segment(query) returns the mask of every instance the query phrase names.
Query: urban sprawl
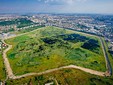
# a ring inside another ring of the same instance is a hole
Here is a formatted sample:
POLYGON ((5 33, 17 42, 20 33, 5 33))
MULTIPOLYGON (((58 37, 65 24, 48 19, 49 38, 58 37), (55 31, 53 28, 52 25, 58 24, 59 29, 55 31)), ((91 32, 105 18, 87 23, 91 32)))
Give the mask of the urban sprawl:
MULTIPOLYGON (((14 31, 18 31, 20 30, 32 28, 38 26, 54 26, 63 28, 68 29, 84 32, 89 33, 100 36, 103 36, 108 44, 109 50, 112 55, 113 53, 113 16, 111 15, 106 15, 92 14, 94 15, 88 14, 34 14, 22 15, 12 14, 14 15, 10 14, 4 14, 2 15, 1 13, 0 18, 0 38, 11 37, 9 36, 14 36, 16 35, 12 32, 14 31)), ((3 46, 5 46, 4 44, 3 46)))

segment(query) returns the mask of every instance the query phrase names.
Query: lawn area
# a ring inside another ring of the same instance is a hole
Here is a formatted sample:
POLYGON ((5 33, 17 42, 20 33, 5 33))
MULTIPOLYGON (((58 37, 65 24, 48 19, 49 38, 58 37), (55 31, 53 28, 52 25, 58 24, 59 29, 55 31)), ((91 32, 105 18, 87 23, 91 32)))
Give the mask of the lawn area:
POLYGON ((3 62, 2 54, 0 52, 0 81, 3 81, 5 78, 6 77, 5 72, 5 68, 3 62))
POLYGON ((103 77, 92 75, 82 71, 75 69, 64 69, 62 70, 56 71, 48 74, 36 76, 35 74, 35 76, 31 76, 15 80, 8 80, 6 83, 6 85, 45 85, 47 83, 52 82, 55 84, 53 85, 58 85, 58 84, 60 85, 113 85, 113 77, 103 77), (57 84, 55 83, 59 83, 57 84))
POLYGON ((24 34, 26 35, 17 36, 17 37, 6 40, 6 43, 13 45, 13 48, 7 53, 9 61, 13 70, 15 75, 19 75, 31 72, 41 72, 50 69, 64 66, 72 64, 100 71, 106 71, 105 60, 103 54, 101 45, 100 40, 97 36, 95 36, 83 33, 65 29, 54 27, 44 27, 46 28, 41 28, 31 32, 24 34))

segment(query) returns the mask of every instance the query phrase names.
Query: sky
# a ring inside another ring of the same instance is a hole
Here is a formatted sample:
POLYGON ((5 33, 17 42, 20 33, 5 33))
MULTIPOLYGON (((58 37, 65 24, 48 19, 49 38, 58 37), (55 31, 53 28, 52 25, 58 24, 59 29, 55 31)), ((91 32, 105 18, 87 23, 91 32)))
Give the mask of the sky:
POLYGON ((105 14, 113 14, 113 0, 0 0, 0 13, 90 13, 94 14, 92 13, 105 14))

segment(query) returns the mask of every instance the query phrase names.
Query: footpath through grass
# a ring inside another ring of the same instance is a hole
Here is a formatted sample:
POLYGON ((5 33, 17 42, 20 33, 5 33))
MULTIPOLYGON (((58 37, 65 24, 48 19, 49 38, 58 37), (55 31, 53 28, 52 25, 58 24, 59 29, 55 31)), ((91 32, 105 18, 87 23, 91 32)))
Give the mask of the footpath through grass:
POLYGON ((46 85, 44 84, 49 83, 53 82, 54 84, 52 85, 59 85, 57 84, 62 85, 113 85, 113 77, 101 77, 89 74, 85 72, 79 70, 73 69, 64 69, 62 70, 56 71, 48 74, 36 76, 35 74, 35 76, 31 76, 15 80, 8 80, 6 83, 6 85, 46 85))

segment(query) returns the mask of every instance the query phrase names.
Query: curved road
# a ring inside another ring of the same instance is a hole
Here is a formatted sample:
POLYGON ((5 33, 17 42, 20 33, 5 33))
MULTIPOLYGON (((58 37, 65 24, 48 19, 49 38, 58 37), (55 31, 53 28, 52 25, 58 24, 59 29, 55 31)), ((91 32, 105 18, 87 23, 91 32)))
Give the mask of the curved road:
MULTIPOLYGON (((91 69, 85 68, 79 66, 73 65, 65 66, 53 69, 48 70, 43 72, 37 73, 29 73, 19 76, 15 76, 13 73, 12 69, 8 60, 6 52, 7 53, 12 47, 12 45, 8 45, 7 43, 8 47, 8 48, 3 51, 3 57, 6 70, 8 78, 13 79, 17 79, 28 76, 35 75, 39 75, 53 72, 59 70, 66 68, 72 68, 81 70, 88 73, 100 76, 110 76, 111 74, 107 72, 103 72, 97 71, 91 69)), ((103 43, 102 39, 101 41, 102 45, 102 48, 104 48, 103 50, 106 62, 106 67, 109 68, 108 61, 106 58, 105 51, 106 51, 104 46, 103 43)), ((2 42, 6 44, 3 39, 2 42)), ((109 70, 108 68, 107 71, 109 70)), ((18 36, 20 36, 19 34, 18 36)))

